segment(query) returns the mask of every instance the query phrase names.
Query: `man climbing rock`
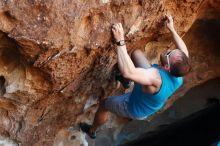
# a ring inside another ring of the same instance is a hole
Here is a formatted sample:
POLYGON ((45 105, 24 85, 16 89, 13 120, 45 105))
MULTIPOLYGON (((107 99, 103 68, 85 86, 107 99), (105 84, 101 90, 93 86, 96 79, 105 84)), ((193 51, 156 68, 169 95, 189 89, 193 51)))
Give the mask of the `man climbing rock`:
MULTIPOLYGON (((124 39, 124 33, 123 28, 121 23, 114 24, 112 28, 113 34, 117 45, 118 67, 123 77, 130 80, 134 81, 134 87, 132 92, 119 96, 115 96, 109 97, 101 101, 99 108, 95 116, 94 121, 92 125, 85 123, 80 123, 81 130, 85 132, 92 138, 96 138, 96 132, 97 128, 104 124, 107 120, 109 111, 118 115, 132 119, 141 120, 145 119, 160 109, 168 98, 170 96, 183 84, 183 80, 182 76, 186 75, 190 70, 190 66, 188 61, 188 57, 189 57, 187 48, 185 44, 175 30, 174 27, 172 16, 167 16, 167 26, 170 31, 172 35, 177 49, 169 50, 164 51, 160 56, 160 65, 154 65, 150 66, 147 60, 144 55, 140 50, 136 50, 132 52, 131 57, 128 55, 124 39)), ((120 80, 122 84, 126 84, 127 82, 120 80)), ((122 85, 125 87, 128 85, 122 85)))

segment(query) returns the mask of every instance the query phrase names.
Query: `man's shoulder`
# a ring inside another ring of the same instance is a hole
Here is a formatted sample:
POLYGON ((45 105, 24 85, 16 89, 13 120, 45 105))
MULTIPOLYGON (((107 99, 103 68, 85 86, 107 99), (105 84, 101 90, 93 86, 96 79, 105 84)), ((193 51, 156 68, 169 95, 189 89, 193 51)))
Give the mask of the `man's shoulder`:
POLYGON ((149 69, 150 71, 151 69, 151 71, 155 76, 156 77, 161 77, 161 75, 160 70, 161 70, 157 64, 152 65, 149 69))
POLYGON ((150 67, 151 73, 155 76, 151 79, 154 81, 152 81, 154 85, 154 86, 158 87, 156 86, 161 86, 162 82, 162 77, 159 69, 154 67, 152 67, 151 69, 150 67))
POLYGON ((148 69, 147 67, 147 71, 154 75, 155 78, 160 78, 161 74, 160 76, 160 72, 158 68, 153 67, 149 67, 148 69))

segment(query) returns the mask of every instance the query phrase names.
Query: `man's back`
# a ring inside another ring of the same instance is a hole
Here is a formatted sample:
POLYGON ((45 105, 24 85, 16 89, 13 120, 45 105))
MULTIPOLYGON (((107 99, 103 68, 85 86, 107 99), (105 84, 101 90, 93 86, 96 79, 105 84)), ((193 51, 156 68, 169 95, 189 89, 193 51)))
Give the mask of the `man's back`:
POLYGON ((160 74, 162 81, 160 88, 158 92, 154 94, 151 94, 143 92, 143 91, 140 84, 135 83, 135 85, 130 98, 129 97, 128 109, 132 114, 138 117, 148 116, 159 110, 164 104, 168 97, 172 95, 182 84, 183 82, 183 78, 181 77, 175 77, 171 75, 157 65, 153 65, 152 67, 157 68, 160 74))

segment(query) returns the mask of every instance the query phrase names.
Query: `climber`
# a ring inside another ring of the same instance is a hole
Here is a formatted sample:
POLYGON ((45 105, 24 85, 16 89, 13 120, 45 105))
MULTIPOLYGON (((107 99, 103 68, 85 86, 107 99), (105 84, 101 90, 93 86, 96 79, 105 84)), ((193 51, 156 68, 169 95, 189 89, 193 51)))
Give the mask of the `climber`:
MULTIPOLYGON (((178 49, 170 49, 163 52, 160 56, 160 65, 155 64, 151 66, 149 64, 143 53, 139 50, 132 51, 131 57, 128 55, 124 39, 124 33, 123 28, 121 23, 113 24, 112 30, 117 46, 117 51, 118 67, 123 77, 127 79, 131 80, 135 82, 132 92, 119 96, 113 96, 102 100, 99 107, 98 111, 97 111, 92 125, 85 123, 80 123, 79 125, 82 131, 88 134, 93 140, 96 136, 96 132, 97 128, 104 124, 107 120, 109 111, 118 115, 132 119, 139 120, 143 120, 157 111, 163 106, 168 97, 172 95, 183 83, 183 79, 182 76, 186 75, 190 70, 190 65, 188 60, 189 54, 186 45, 177 33, 174 28, 173 20, 172 16, 166 16, 166 24, 173 37, 175 44, 178 49)), ((123 82, 120 80, 122 84, 126 84, 128 82, 123 82)))

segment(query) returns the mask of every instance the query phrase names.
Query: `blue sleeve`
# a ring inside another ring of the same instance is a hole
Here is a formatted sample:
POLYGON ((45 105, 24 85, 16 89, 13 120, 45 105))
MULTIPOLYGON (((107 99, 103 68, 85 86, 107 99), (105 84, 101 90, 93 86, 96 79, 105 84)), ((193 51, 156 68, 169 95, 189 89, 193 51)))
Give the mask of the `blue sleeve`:
POLYGON ((180 87, 183 83, 183 77, 178 77, 180 87))
POLYGON ((183 77, 175 77, 174 81, 173 79, 174 89, 177 90, 183 83, 183 77))

